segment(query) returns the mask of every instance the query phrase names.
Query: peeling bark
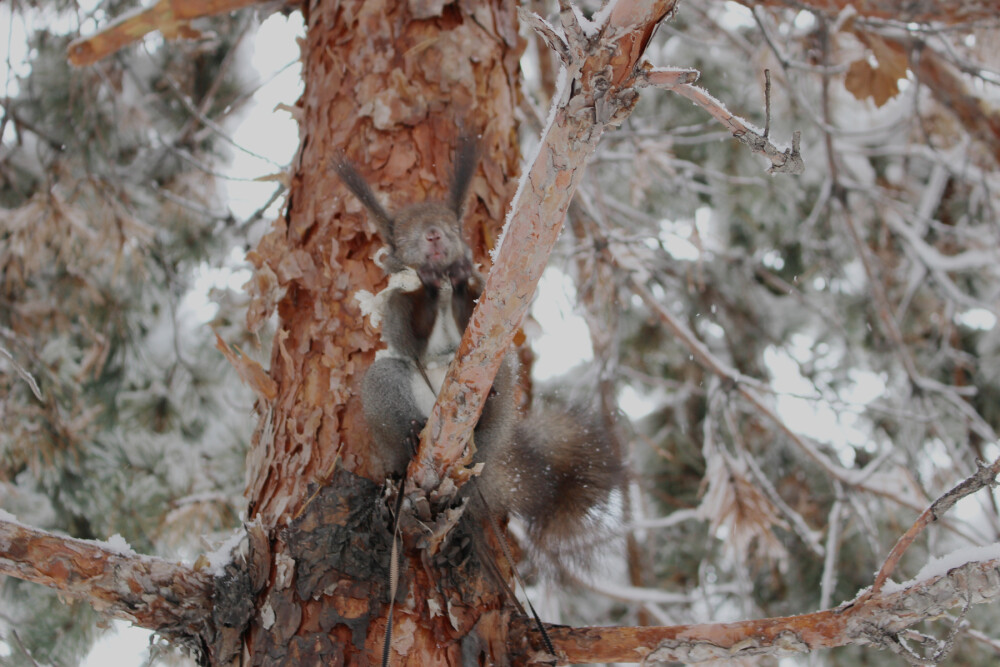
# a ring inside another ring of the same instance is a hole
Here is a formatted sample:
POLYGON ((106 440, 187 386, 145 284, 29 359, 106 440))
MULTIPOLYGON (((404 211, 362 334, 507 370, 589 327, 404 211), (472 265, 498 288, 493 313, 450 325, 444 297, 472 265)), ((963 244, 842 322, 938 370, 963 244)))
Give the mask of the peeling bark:
MULTIPOLYGON (((248 496, 251 512, 271 534, 272 567, 248 636, 249 664, 377 664, 380 659, 387 612, 390 523, 381 487, 386 474, 363 420, 357 387, 379 344, 378 333, 362 315, 355 296, 360 289, 375 292, 384 285, 383 271, 372 261, 383 242, 357 202, 326 167, 339 150, 354 162, 389 209, 446 195, 457 138, 464 133, 478 135, 480 164, 472 183, 465 231, 479 261, 485 263, 514 188, 517 154, 514 111, 518 103, 518 64, 522 46, 512 5, 498 1, 470 3, 318 2, 303 9, 308 32, 303 47, 305 90, 299 102, 303 142, 294 161, 288 212, 249 256, 257 268, 248 323, 253 330, 277 307, 280 320, 269 372, 278 392, 268 404, 248 460, 248 496)), ((465 660, 503 662, 506 633, 505 595, 458 529, 435 558, 420 548, 420 526, 404 532, 400 583, 393 615, 392 664, 462 664, 465 660)), ((437 519, 432 513, 420 519, 432 526, 437 519)))
MULTIPOLYGON (((377 663, 386 622, 390 533, 382 463, 373 457, 355 389, 377 346, 377 334, 362 317, 354 296, 358 290, 376 291, 385 278, 372 259, 382 240, 325 166, 336 150, 343 150, 360 165, 392 208, 445 193, 455 144, 462 131, 480 133, 482 165, 475 178, 467 232, 483 263, 511 197, 517 159, 514 114, 521 43, 510 3, 319 1, 304 8, 308 32, 304 45, 305 93, 299 102, 303 141, 295 161, 287 213, 249 256, 256 268, 248 324, 254 330, 276 309, 281 317, 268 375, 250 363, 242 369, 258 391, 262 418, 248 461, 248 549, 216 578, 200 569, 39 531, 0 517, 0 573, 44 584, 89 602, 100 611, 156 631, 196 652, 204 664, 229 664, 246 654, 249 665, 377 663)), ((600 34, 589 38, 563 2, 564 38, 538 22, 535 26, 563 60, 567 73, 553 118, 518 199, 503 248, 431 419, 411 474, 422 492, 434 492, 443 476, 462 483, 467 475, 459 463, 497 366, 524 314, 586 162, 604 131, 626 118, 636 100, 642 54, 657 24, 674 10, 670 1, 621 1, 600 34)), ((800 616, 733 623, 661 628, 548 628, 562 659, 570 662, 674 660, 688 661, 801 652, 853 643, 892 648, 899 631, 957 606, 991 602, 1000 597, 1000 561, 972 562, 889 594, 881 587, 895 562, 892 556, 871 591, 835 609, 800 616)), ((540 659, 537 637, 525 618, 513 615, 491 561, 470 547, 472 530, 442 498, 442 507, 417 507, 403 536, 404 562, 391 647, 394 664, 523 664, 540 659)), ((997 3, 900 7, 891 3, 869 2, 854 6, 862 16, 955 22, 996 15, 997 3)), ((999 135, 989 114, 977 120, 956 73, 939 70, 929 57, 918 63, 917 76, 947 99, 968 124, 982 123, 982 134, 999 135)), ((183 33, 177 9, 199 3, 162 0, 140 23, 183 33)), ((189 10, 204 14, 248 3, 224 0, 189 10)), ((848 5, 833 0, 809 6, 837 14, 848 5)))

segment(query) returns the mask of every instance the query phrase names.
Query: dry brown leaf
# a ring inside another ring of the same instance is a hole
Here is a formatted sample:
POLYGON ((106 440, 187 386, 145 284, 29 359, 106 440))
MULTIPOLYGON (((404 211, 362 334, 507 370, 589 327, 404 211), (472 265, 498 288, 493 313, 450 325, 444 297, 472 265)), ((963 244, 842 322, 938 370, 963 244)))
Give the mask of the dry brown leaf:
POLYGON ((899 91, 897 80, 884 72, 881 68, 874 68, 864 59, 860 59, 851 63, 845 78, 845 87, 857 99, 862 101, 871 96, 877 107, 881 107, 890 99, 896 96, 899 91))
POLYGON ((845 87, 856 99, 861 100, 871 97, 878 108, 899 94, 898 80, 906 78, 909 61, 903 49, 898 45, 889 43, 875 35, 866 34, 861 37, 871 49, 877 62, 877 66, 873 67, 865 57, 851 63, 845 78, 845 87))
POLYGON ((698 510, 699 515, 708 520, 713 534, 724 526, 729 531, 725 547, 743 560, 754 554, 781 561, 787 557, 787 552, 772 530, 774 526, 787 527, 773 504, 750 480, 744 462, 733 457, 727 452, 712 448, 703 482, 707 487, 698 510))

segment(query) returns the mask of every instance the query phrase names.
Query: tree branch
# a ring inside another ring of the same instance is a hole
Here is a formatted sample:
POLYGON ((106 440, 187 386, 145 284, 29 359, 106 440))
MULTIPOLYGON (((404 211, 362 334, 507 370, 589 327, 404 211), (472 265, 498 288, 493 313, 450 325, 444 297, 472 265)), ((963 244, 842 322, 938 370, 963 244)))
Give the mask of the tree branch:
MULTIPOLYGON (((989 560, 968 562, 950 569, 947 573, 914 583, 890 594, 883 593, 843 604, 836 608, 798 616, 724 623, 659 627, 602 627, 572 628, 550 624, 547 628, 562 663, 620 662, 645 664, 662 661, 695 662, 765 655, 779 656, 847 645, 872 645, 887 648, 898 643, 897 635, 906 628, 941 615, 954 606, 992 602, 1000 598, 1000 557, 989 560)), ((522 622, 514 632, 531 632, 530 627, 522 622)))
POLYGON ((907 532, 899 538, 878 573, 871 589, 867 596, 878 594, 894 570, 905 551, 927 525, 937 520, 953 507, 959 500, 987 486, 997 486, 996 478, 1000 471, 1000 458, 988 466, 977 462, 977 471, 938 499, 925 510, 907 532))
POLYGON ((22 524, 0 515, 0 573, 53 588, 68 596, 87 601, 98 611, 174 638, 203 637, 210 625, 215 587, 211 573, 157 558, 133 553, 96 542, 60 536, 22 524))
MULTIPOLYGON (((792 136, 792 146, 783 150, 776 147, 768 138, 769 128, 758 130, 743 119, 731 113, 724 105, 705 90, 693 84, 692 73, 697 74, 694 70, 684 70, 657 68, 651 68, 644 73, 644 82, 648 85, 674 91, 707 111, 740 141, 754 152, 767 157, 771 163, 768 173, 778 173, 801 174, 804 170, 804 163, 799 150, 800 132, 794 132, 792 136)), ((769 105, 769 93, 767 99, 769 105)))
POLYGON ((261 0, 158 0, 152 7, 142 8, 127 13, 92 35, 76 39, 69 44, 67 54, 70 63, 76 66, 90 65, 105 57, 111 55, 155 30, 159 30, 165 39, 190 38, 198 37, 199 33, 188 25, 194 19, 228 12, 255 4, 261 0))
POLYGON ((561 229, 568 208, 587 159, 592 155, 605 129, 619 124, 630 114, 638 96, 635 90, 637 67, 655 27, 674 10, 674 0, 622 0, 601 27, 590 24, 591 36, 584 30, 563 30, 570 41, 562 55, 570 59, 559 79, 561 85, 553 99, 553 109, 537 153, 514 198, 499 252, 485 287, 427 423, 417 456, 410 467, 408 480, 427 491, 436 487, 442 474, 461 486, 471 473, 465 467, 472 457, 466 448, 499 365, 529 307, 539 279, 561 229))
POLYGON ((228 562, 215 568, 188 566, 114 547, 109 544, 60 536, 22 524, 0 509, 0 573, 53 588, 68 596, 86 601, 99 612, 157 632, 210 664, 229 664, 241 653, 243 635, 254 609, 254 598, 264 586, 270 571, 270 548, 267 534, 258 522, 245 524, 238 543, 229 553, 218 551, 228 562))

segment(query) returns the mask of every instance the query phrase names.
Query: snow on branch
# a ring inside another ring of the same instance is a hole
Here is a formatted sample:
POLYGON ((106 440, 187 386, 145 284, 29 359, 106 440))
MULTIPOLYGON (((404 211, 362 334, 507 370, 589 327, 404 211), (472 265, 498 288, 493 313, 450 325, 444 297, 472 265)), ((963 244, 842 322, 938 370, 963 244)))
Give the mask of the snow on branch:
POLYGON ((995 487, 997 483, 996 478, 1000 471, 1000 457, 988 466, 977 461, 977 469, 975 473, 939 498, 924 511, 913 525, 897 542, 879 571, 868 595, 874 595, 879 593, 895 569, 906 550, 923 530, 931 523, 937 520, 953 507, 959 500, 986 487, 995 487))
MULTIPOLYGON (((1000 543, 963 549, 941 558, 933 559, 911 580, 899 585, 887 581, 907 548, 927 525, 939 518, 963 498, 985 488, 996 486, 1000 465, 1000 458, 990 465, 978 464, 976 472, 937 499, 898 541, 875 578, 873 585, 853 599, 835 608, 805 615, 730 623, 656 627, 588 628, 546 627, 562 662, 641 662, 676 661, 688 663, 766 655, 777 657, 846 645, 870 645, 903 655, 914 664, 934 664, 950 647, 951 638, 934 642, 933 656, 922 656, 914 652, 900 635, 913 625, 940 617, 953 607, 963 606, 963 615, 970 605, 990 603, 1000 599, 1000 543)), ((517 629, 522 632, 532 631, 526 626, 517 629)))
MULTIPOLYGON (((1000 552, 986 561, 969 561, 951 568, 945 573, 915 582, 894 592, 868 595, 827 610, 803 615, 726 623, 656 627, 599 627, 577 628, 555 625, 546 627, 561 660, 570 663, 608 662, 643 663, 675 661, 689 663, 767 655, 776 657, 847 645, 867 645, 912 655, 912 651, 903 644, 900 634, 915 624, 941 616, 953 607, 994 602, 1000 598, 1000 552)), ((526 624, 521 631, 531 632, 526 624)))
POLYGON ((253 608, 252 600, 267 577, 267 539, 259 524, 247 524, 245 538, 242 530, 215 552, 201 559, 207 566, 189 566, 135 553, 119 535, 105 542, 83 540, 57 535, 22 524, 10 514, 0 510, 0 574, 48 586, 67 596, 88 602, 98 612, 153 630, 198 655, 212 658, 212 664, 226 664, 241 651, 243 633, 253 608), (233 560, 233 553, 239 553, 240 558, 233 560))
POLYGON ((197 571, 191 567, 158 558, 136 554, 120 538, 105 542, 82 540, 57 535, 22 524, 4 512, 0 517, 0 573, 51 587, 66 595, 87 601, 98 611, 156 631, 178 630, 183 634, 193 635, 203 628, 212 610, 213 576, 208 570, 197 571))
POLYGON ((539 279, 561 229, 568 208, 588 158, 593 154, 605 129, 621 124, 636 104, 640 61, 656 26, 673 12, 675 0, 621 0, 596 22, 583 23, 567 1, 562 4, 563 36, 539 18, 530 20, 565 61, 559 87, 537 152, 523 175, 512 203, 500 248, 485 287, 427 423, 418 453, 408 472, 409 483, 428 491, 438 486, 442 475, 461 485, 472 474, 466 467, 472 456, 467 446, 499 365, 531 303, 539 279))

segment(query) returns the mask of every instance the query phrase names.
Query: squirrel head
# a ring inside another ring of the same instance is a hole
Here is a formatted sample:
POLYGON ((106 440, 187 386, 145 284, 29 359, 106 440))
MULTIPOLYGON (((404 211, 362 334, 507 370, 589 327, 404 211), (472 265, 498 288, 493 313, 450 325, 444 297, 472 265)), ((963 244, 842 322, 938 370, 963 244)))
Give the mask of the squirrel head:
POLYGON ((472 273, 471 250, 462 235, 462 221, 469 187, 476 164, 476 146, 471 138, 463 137, 459 139, 448 197, 445 202, 427 202, 409 205, 391 215, 381 206, 367 182, 341 153, 330 163, 345 184, 370 213, 381 237, 388 247, 388 254, 383 265, 390 274, 407 268, 414 268, 425 285, 437 287, 446 279, 455 284, 468 279, 472 273))

